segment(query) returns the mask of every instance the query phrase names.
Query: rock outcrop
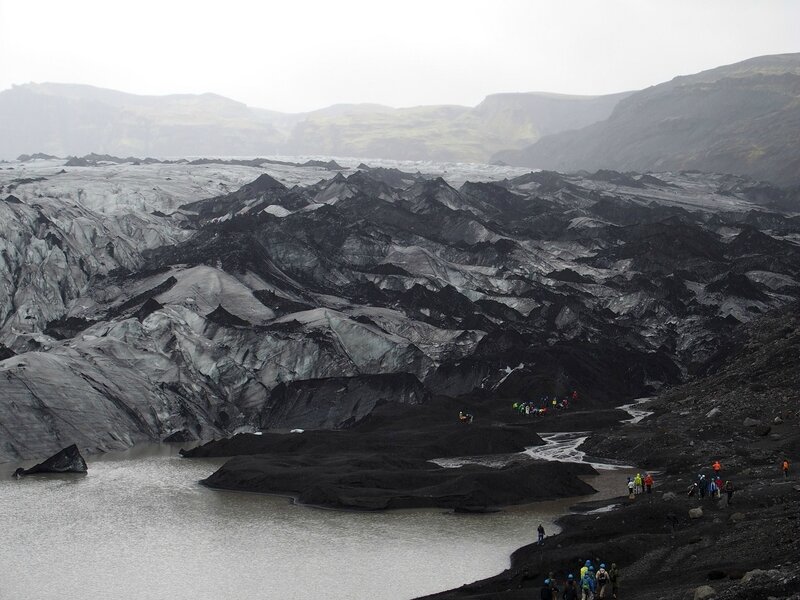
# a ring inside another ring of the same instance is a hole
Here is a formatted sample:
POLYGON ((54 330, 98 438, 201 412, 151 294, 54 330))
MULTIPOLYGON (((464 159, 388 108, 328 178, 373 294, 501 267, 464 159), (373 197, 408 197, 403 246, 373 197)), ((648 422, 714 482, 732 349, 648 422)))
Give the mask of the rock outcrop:
POLYGON ((88 470, 87 465, 77 446, 74 444, 63 449, 54 455, 42 462, 28 469, 19 468, 15 471, 14 476, 18 477, 35 474, 50 473, 86 473, 88 470))

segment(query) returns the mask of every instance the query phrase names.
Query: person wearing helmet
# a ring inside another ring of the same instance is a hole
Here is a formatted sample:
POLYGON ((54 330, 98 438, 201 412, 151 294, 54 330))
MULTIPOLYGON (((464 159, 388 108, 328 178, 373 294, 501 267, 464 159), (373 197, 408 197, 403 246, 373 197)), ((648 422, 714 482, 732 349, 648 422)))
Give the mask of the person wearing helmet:
POLYGON ((589 566, 581 580, 582 600, 594 600, 596 585, 595 575, 593 566, 589 566))
POLYGON ((578 600, 579 596, 579 589, 576 581, 575 580, 574 575, 570 573, 568 575, 564 590, 563 596, 563 600, 578 600))
POLYGON ((541 600, 554 600, 553 590, 551 586, 551 580, 546 578, 540 592, 540 596, 541 600))
POLYGON ((600 600, 610 600, 611 596, 611 591, 610 580, 608 572, 606 571, 605 564, 601 564, 596 574, 596 597, 600 600))
POLYGON ((579 574, 580 577, 582 581, 582 579, 588 570, 590 566, 592 566, 591 560, 586 559, 585 563, 581 568, 579 574))

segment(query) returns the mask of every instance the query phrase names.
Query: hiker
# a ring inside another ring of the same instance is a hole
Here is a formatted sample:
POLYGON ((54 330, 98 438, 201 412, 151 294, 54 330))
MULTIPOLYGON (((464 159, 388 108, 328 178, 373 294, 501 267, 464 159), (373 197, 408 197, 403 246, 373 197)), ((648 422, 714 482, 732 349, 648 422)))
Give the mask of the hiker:
POLYGON ((590 566, 583 576, 581 582, 582 596, 582 600, 594 600, 596 585, 594 570, 594 566, 590 566))
POLYGON ((652 494, 652 489, 654 481, 652 476, 648 473, 647 472, 644 479, 644 483, 646 490, 647 494, 652 494))
POLYGON ((635 493, 634 489, 635 485, 633 479, 630 477, 628 477, 627 486, 629 497, 630 500, 634 499, 635 493))
POLYGON ((721 471, 722 467, 718 459, 712 464, 712 468, 713 470, 715 475, 719 475, 721 471))
POLYGON ((723 489, 727 496, 727 504, 731 506, 733 494, 735 490, 734 485, 731 480, 726 480, 724 484, 723 489))
POLYGON ((707 488, 707 484, 705 480, 705 475, 700 474, 698 482, 699 495, 700 499, 704 499, 706 494, 707 488))
POLYGON ((550 583, 552 594, 554 600, 558 600, 559 595, 559 591, 556 579, 555 578, 555 573, 551 571, 549 575, 550 583))
POLYGON ((713 499, 717 494, 717 488, 716 484, 712 479, 709 483, 708 489, 709 495, 709 499, 713 499))
POLYGON ((542 546, 545 535, 545 531, 542 524, 540 523, 537 528, 538 535, 538 539, 537 543, 542 546))
POLYGON ((782 466, 783 476, 784 474, 784 479, 788 479, 789 467, 789 462, 786 458, 783 462, 782 466))
POLYGON ((692 497, 698 491, 698 487, 699 487, 697 482, 692 482, 694 483, 690 484, 687 490, 687 495, 688 497, 692 497))
POLYGON ((570 573, 568 575, 563 594, 563 600, 578 600, 579 596, 579 589, 577 584, 574 578, 574 575, 570 573))
POLYGON ((609 575, 605 568, 605 564, 601 564, 595 576, 596 582, 596 597, 600 600, 610 600, 611 596, 610 583, 609 575))
POLYGON ((581 568, 579 574, 581 579, 581 581, 587 572, 592 565, 591 560, 586 559, 585 563, 581 568))
POLYGON ((715 481, 715 483, 717 490, 717 497, 720 498, 721 496, 722 491, 723 487, 723 482, 721 478, 722 477, 717 477, 715 481))
POLYGON ((617 598, 618 590, 619 578, 620 578, 618 569, 616 563, 612 563, 611 568, 609 571, 609 578, 611 583, 612 593, 612 598, 615 599, 617 598))
POLYGON ((573 391, 572 396, 572 400, 574 401, 578 399, 578 393, 577 391, 573 391))
POLYGON ((551 586, 551 579, 545 579, 544 584, 541 589, 540 596, 541 600, 554 600, 553 590, 551 586))
POLYGON ((640 474, 638 472, 634 478, 635 490, 635 494, 638 494, 637 495, 642 493, 642 478, 640 474))

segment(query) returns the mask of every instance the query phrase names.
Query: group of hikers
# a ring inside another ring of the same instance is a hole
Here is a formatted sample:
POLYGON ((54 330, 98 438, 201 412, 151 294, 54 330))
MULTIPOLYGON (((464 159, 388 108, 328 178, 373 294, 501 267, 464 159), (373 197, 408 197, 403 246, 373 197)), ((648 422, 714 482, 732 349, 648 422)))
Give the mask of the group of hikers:
POLYGON ((692 482, 687 489, 687 496, 692 497, 696 494, 699 499, 710 498, 708 499, 720 498, 722 493, 726 493, 728 502, 730 505, 735 490, 734 483, 730 480, 725 480, 723 484, 722 473, 722 465, 719 460, 715 460, 712 465, 713 475, 708 476, 704 473, 699 473, 695 481, 692 482))
MULTIPOLYGON (((594 600, 617 599, 619 572, 616 563, 611 565, 611 569, 607 570, 605 564, 596 559, 599 567, 596 571, 592 560, 581 561, 577 579, 571 572, 567 575, 563 588, 559 588, 553 572, 544 581, 544 585, 541 590, 541 600, 594 600)), ((545 530, 541 522, 537 528, 537 543, 542 546, 545 536, 545 530)))
POLYGON ((726 493, 728 505, 732 504, 732 498, 735 491, 735 484, 730 480, 723 481, 720 475, 716 474, 712 477, 707 477, 704 473, 699 473, 695 481, 690 484, 687 490, 687 496, 692 497, 696 494, 699 499, 709 498, 710 499, 716 499, 721 498, 722 493, 726 493))
POLYGON ((620 575, 616 564, 612 563, 610 569, 606 569, 606 565, 598 560, 599 566, 596 570, 592 560, 586 560, 581 566, 577 576, 572 573, 568 574, 563 586, 560 588, 552 572, 544 581, 544 585, 541 589, 541 600, 609 600, 617 598, 620 575))
MULTIPOLYGON (((736 488, 732 480, 728 479, 723 480, 722 473, 722 465, 719 460, 715 460, 712 466, 713 475, 708 475, 704 473, 699 473, 695 481, 690 484, 687 489, 687 495, 690 497, 697 495, 698 499, 717 499, 721 498, 723 493, 727 496, 727 504, 730 505, 736 488)), ((781 465, 781 469, 784 479, 788 479, 789 471, 789 464, 788 459, 784 459, 781 465)))
POLYGON ((630 499, 633 499, 644 492, 650 495, 652 494, 652 490, 654 483, 654 477, 649 473, 645 473, 644 478, 639 472, 633 477, 628 476, 626 487, 630 499))
POLYGON ((538 401, 513 402, 512 409, 526 416, 545 416, 550 411, 564 410, 570 408, 570 402, 578 400, 578 391, 573 391, 571 395, 565 396, 559 400, 557 396, 550 397, 546 395, 541 397, 538 401))

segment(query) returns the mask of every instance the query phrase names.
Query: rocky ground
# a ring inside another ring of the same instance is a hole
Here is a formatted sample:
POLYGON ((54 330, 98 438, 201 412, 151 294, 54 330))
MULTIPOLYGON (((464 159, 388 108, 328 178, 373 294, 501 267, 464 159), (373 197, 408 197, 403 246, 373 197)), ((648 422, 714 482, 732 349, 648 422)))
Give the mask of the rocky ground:
MULTIPOLYGON (((591 419, 590 426, 601 427, 625 414, 620 411, 571 411, 541 419, 522 418, 504 404, 483 405, 482 417, 471 424, 458 423, 453 400, 442 398, 427 405, 403 407, 388 403, 379 407, 365 421, 345 430, 290 433, 243 434, 205 444, 181 453, 184 457, 233 457, 202 483, 214 488, 288 495, 301 503, 334 508, 369 510, 426 507, 439 507, 471 512, 487 512, 511 505, 595 492, 579 477, 595 471, 588 465, 535 461, 522 453, 526 448, 544 443, 535 431, 550 428, 571 428, 576 422, 591 419), (450 457, 491 457, 493 462, 504 461, 505 467, 469 464, 456 468, 443 468, 431 460, 450 457)), ((460 404, 463 409, 474 410, 479 404, 467 401, 460 404)))

